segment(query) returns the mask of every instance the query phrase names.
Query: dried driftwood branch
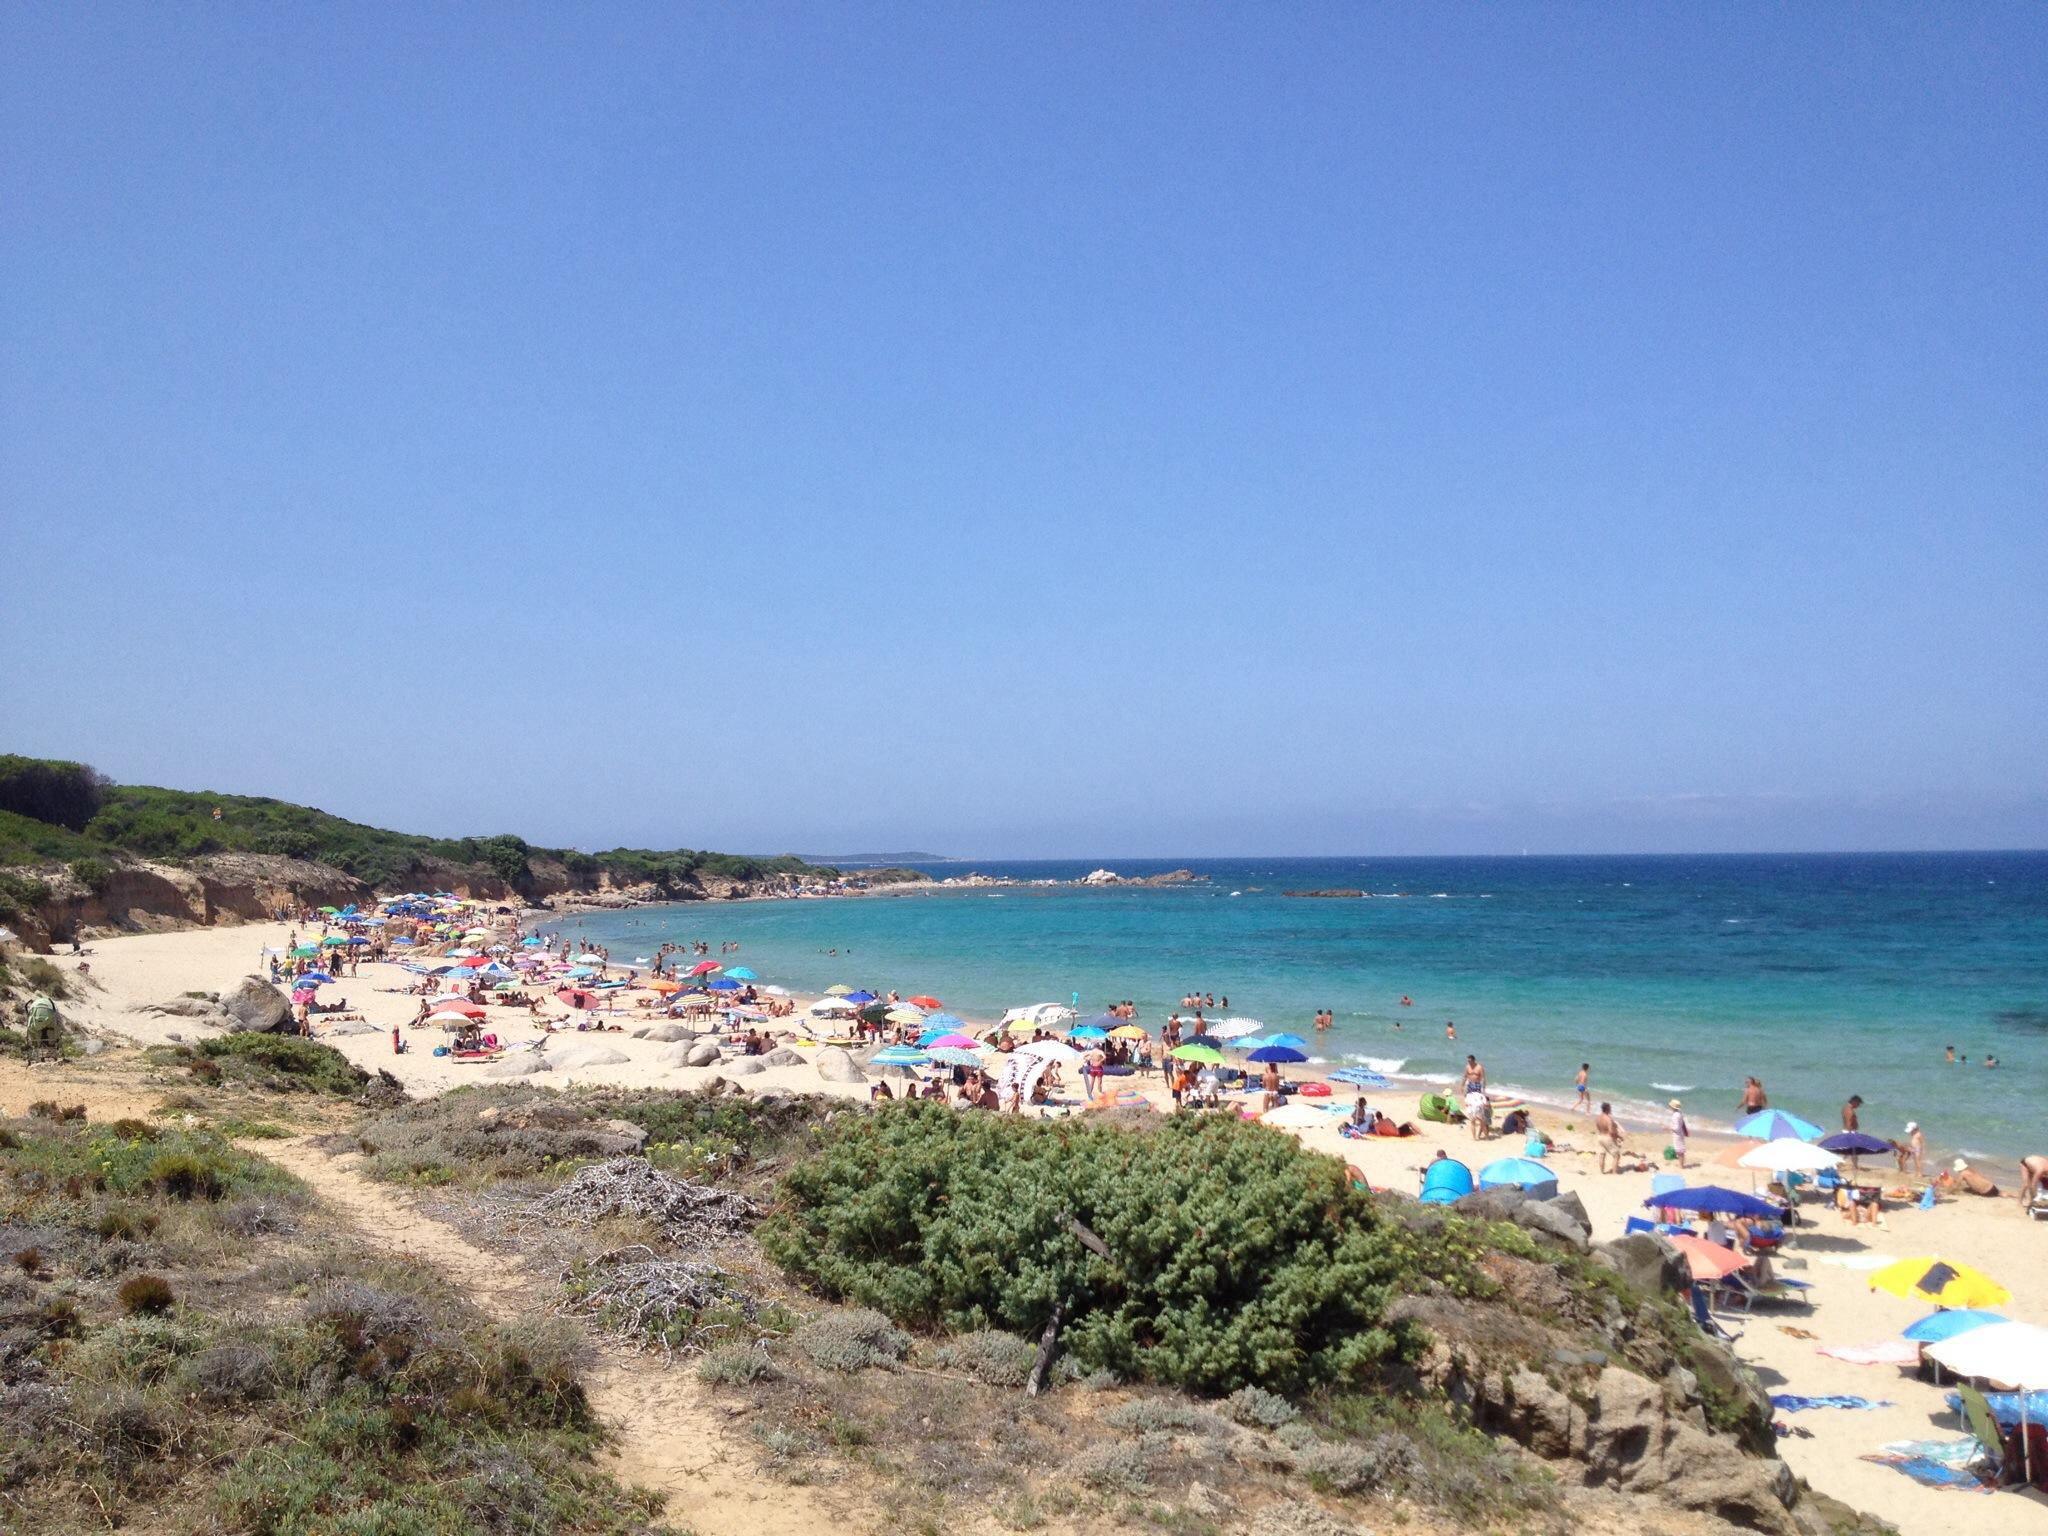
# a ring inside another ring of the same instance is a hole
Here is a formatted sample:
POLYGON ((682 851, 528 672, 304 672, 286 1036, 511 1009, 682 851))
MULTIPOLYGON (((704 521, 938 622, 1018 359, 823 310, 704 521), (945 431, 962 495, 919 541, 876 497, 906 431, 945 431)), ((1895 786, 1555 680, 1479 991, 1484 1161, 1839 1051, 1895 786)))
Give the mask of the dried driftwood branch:
POLYGON ((642 1244, 603 1254, 583 1270, 568 1277, 569 1293, 561 1308, 565 1313, 598 1317, 610 1328, 644 1347, 659 1346, 664 1354, 695 1352, 717 1342, 739 1319, 752 1323, 758 1314, 758 1302, 721 1270, 699 1262, 661 1257, 642 1244))

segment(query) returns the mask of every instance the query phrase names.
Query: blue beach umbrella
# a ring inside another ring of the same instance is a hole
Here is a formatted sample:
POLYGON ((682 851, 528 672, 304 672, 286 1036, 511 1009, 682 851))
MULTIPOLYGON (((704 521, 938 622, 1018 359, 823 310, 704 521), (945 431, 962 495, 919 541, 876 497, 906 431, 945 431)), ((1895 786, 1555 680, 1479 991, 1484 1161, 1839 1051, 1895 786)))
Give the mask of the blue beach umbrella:
POLYGON ((409 937, 403 936, 396 936, 391 941, 394 945, 410 947, 415 944, 415 940, 409 937))
POLYGON ((1473 1192, 1474 1182, 1472 1172, 1463 1162, 1445 1158, 1430 1163, 1425 1171, 1420 1199, 1423 1203, 1450 1204, 1463 1196, 1473 1192))
POLYGON ((348 946, 365 946, 369 945, 371 941, 366 937, 359 935, 349 937, 347 941, 348 946))
POLYGON ((541 946, 544 942, 538 935, 530 935, 519 941, 523 947, 536 947, 541 946))
POLYGON ((1303 1052, 1307 1051, 1309 1042, 1299 1035, 1282 1031, 1265 1036, 1260 1043, 1265 1046, 1283 1047, 1303 1052))
POLYGON ((1749 1116, 1738 1122, 1734 1128, 1735 1135, 1767 1141, 1790 1138, 1805 1141, 1815 1141, 1824 1134, 1821 1127, 1778 1110, 1765 1110, 1749 1116))
POLYGON ((752 981, 757 979, 757 973, 750 968, 742 966, 728 969, 724 973, 727 978, 739 981, 752 981))
POLYGON ((2004 1316, 1986 1310, 1970 1309, 1937 1310, 1903 1330, 1903 1337, 1909 1341, 1923 1343, 1937 1342, 1984 1326, 2009 1321, 2004 1316))
POLYGON ((1107 1038, 1108 1031, 1093 1024, 1078 1027, 1071 1031, 1069 1038, 1079 1040, 1099 1040, 1107 1038))
POLYGON ((950 1031, 966 1031, 966 1021, 948 1012, 939 1011, 926 1015, 924 1022, 928 1027, 950 1031))
POLYGON ((1282 1044, 1273 1043, 1262 1046, 1250 1052, 1247 1058, 1248 1062, 1301 1063, 1309 1059, 1302 1051, 1282 1044))
POLYGON ((1347 1067, 1334 1070, 1327 1074, 1329 1081, 1367 1088, 1388 1088, 1392 1086, 1391 1081, 1382 1075, 1365 1068, 1347 1067))
POLYGON ((1119 1027, 1124 1021, 1116 1015, 1105 1012, 1091 1018, 1082 1028, 1098 1029, 1105 1036, 1109 1030, 1119 1027))
POLYGON ((842 995, 845 1002, 857 1005, 873 1002, 877 1000, 877 995, 869 991, 861 990, 842 995))
POLYGON ((308 984, 313 985, 332 984, 333 978, 324 972, 314 971, 307 971, 293 978, 295 984, 308 984))
POLYGON ((713 991, 736 991, 740 989, 741 983, 733 980, 728 977, 720 977, 705 984, 706 990, 713 991))
POLYGON ((904 1046, 888 1046, 876 1052, 870 1059, 870 1064, 877 1066, 905 1066, 912 1067, 924 1065, 931 1059, 925 1052, 904 1046))
POLYGON ((566 979, 577 980, 587 979, 597 974, 592 968, 578 966, 572 968, 565 973, 566 979))
POLYGON ((1525 1157, 1507 1157, 1486 1165, 1480 1172, 1478 1182, 1481 1189, 1500 1187, 1517 1187, 1538 1198, 1547 1198, 1557 1193, 1557 1175, 1541 1162, 1525 1157))
POLYGON ((1893 1148, 1890 1142, 1861 1132, 1843 1131, 1823 1137, 1818 1144, 1824 1150, 1848 1156, 1855 1156, 1891 1152, 1893 1148))
POLYGON ((1761 1219, 1775 1219, 1782 1213, 1779 1207, 1757 1197, 1722 1187, 1712 1185, 1672 1190, 1651 1196, 1642 1203, 1648 1208, 1680 1210, 1709 1214, 1749 1216, 1761 1219))
POLYGON ((985 1058, 979 1052, 959 1047, 941 1047, 929 1052, 930 1061, 947 1066, 978 1067, 985 1065, 985 1058))

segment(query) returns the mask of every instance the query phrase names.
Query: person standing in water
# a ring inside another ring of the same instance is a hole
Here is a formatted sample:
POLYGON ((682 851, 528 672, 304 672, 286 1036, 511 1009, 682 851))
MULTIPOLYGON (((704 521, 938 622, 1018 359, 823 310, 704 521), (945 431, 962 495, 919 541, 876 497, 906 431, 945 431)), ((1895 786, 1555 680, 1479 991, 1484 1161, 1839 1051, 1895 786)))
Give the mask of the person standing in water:
POLYGON ((1768 1107, 1768 1099, 1760 1080, 1754 1076, 1749 1076, 1745 1080, 1739 1109, 1739 1113, 1745 1116, 1759 1112, 1768 1107))
POLYGON ((1573 1107, 1575 1111, 1589 1110, 1591 1106, 1589 1091, 1589 1077, 1590 1067, 1589 1063, 1582 1063, 1575 1078, 1576 1096, 1573 1107))

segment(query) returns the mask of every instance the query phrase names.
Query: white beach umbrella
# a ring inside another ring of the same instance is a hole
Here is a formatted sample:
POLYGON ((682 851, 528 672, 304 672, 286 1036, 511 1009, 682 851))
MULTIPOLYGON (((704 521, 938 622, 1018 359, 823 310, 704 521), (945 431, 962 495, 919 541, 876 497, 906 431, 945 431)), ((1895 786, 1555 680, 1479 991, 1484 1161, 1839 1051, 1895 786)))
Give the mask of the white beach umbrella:
POLYGON ((1750 1170, 1773 1172, 1815 1172, 1839 1166, 1842 1158, 1815 1145, 1787 1138, 1766 1142, 1742 1154, 1738 1161, 1739 1166, 1750 1170))
POLYGON ((857 1011, 857 1006, 835 996, 820 999, 809 1006, 809 1013, 820 1016, 838 1016, 849 1015, 857 1011))
POLYGON ((1082 1054, 1060 1041, 1047 1040, 1028 1043, 1017 1048, 1013 1055, 1023 1057, 1030 1057, 1068 1067, 1077 1066, 1084 1060, 1082 1054))
POLYGON ((1233 1040, 1258 1033, 1266 1027, 1258 1020, 1244 1018, 1230 1018, 1209 1023, 1206 1031, 1210 1038, 1218 1040, 1233 1040))
POLYGON ((1923 1353, 1958 1376, 1981 1378, 2021 1394, 2022 1443, 2026 1450, 2026 1475, 2031 1483, 2031 1438, 2027 1433, 2029 1393, 2048 1390, 2048 1330, 2031 1324, 2006 1322, 1976 1328, 1923 1346, 1923 1353))

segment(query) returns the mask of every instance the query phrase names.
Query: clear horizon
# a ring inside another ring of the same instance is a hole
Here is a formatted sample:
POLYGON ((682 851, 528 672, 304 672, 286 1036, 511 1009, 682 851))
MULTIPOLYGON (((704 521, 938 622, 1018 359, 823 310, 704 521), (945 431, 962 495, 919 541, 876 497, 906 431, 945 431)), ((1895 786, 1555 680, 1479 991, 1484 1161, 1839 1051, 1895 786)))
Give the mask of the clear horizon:
POLYGON ((397 830, 515 831, 539 844, 799 848, 1162 849, 1215 858, 1359 845, 1407 854, 1933 850, 2048 847, 2048 294, 2048 9, 1814 11, 903 8, 461 13, 114 5, 0 14, 0 284, 0 540, 13 580, 0 611, 0 734, 12 750, 85 759, 124 781, 275 795, 397 830))

